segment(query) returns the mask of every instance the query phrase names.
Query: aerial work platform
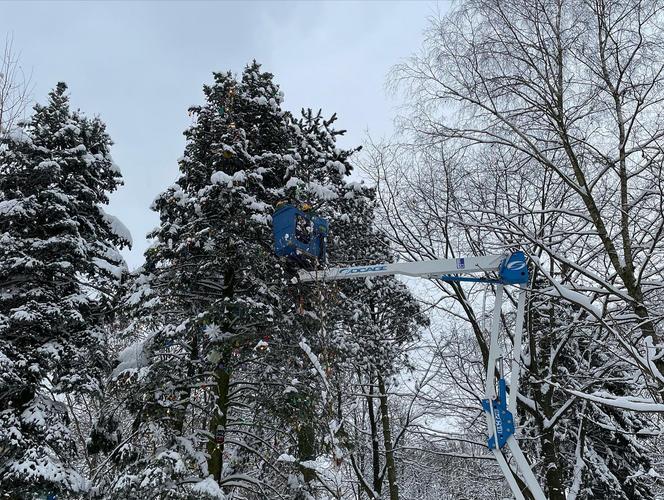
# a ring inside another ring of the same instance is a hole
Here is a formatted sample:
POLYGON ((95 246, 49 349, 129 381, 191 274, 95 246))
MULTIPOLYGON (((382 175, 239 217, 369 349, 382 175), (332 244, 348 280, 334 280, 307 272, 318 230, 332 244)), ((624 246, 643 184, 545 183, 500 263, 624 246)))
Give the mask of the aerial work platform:
MULTIPOLYGON (((508 254, 466 257, 413 262, 379 263, 367 265, 325 268, 321 267, 314 270, 300 269, 298 276, 300 282, 324 282, 348 279, 400 275, 451 282, 469 282, 491 284, 495 285, 495 298, 491 324, 490 344, 485 376, 485 398, 481 401, 487 422, 488 436, 487 445, 493 454, 516 499, 522 500, 526 498, 515 473, 511 468, 503 452, 506 446, 510 451, 530 496, 536 500, 546 500, 545 495, 515 437, 515 427, 525 305, 529 276, 526 255, 519 250, 508 254), (502 306, 505 285, 518 287, 518 294, 509 386, 502 373, 504 354, 499 344, 502 306)), ((322 265, 325 261, 325 241, 329 228, 326 220, 287 204, 274 214, 275 254, 297 260, 300 253, 315 258, 322 265), (298 217, 300 226, 307 228, 305 232, 297 231, 298 217)))

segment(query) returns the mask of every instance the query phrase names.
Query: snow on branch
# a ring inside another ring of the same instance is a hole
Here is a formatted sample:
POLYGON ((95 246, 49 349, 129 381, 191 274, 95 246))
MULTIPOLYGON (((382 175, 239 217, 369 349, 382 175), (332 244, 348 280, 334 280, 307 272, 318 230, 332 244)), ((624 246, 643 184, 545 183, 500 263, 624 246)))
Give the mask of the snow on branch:
POLYGON ((127 242, 130 246, 133 245, 133 241, 131 233, 129 230, 120 219, 112 215, 107 213, 101 206, 97 206, 97 210, 98 209, 103 219, 107 224, 112 233, 121 239, 127 242))
POLYGON ((586 394, 582 392, 569 389, 563 389, 567 392, 580 398, 604 405, 610 406, 627 410, 642 412, 651 412, 664 413, 664 404, 660 404, 648 399, 635 397, 617 396, 602 391, 591 394, 586 394))
POLYGON ((212 476, 208 476, 207 478, 194 484, 191 488, 192 493, 195 493, 209 497, 221 499, 225 499, 226 497, 217 482, 212 476))
POLYGON ((137 373, 140 379, 145 373, 147 365, 147 359, 145 351, 145 344, 147 340, 143 340, 130 345, 121 351, 118 355, 118 363, 112 373, 112 379, 117 379, 120 375, 137 373))
POLYGON ((329 385, 325 374, 316 355, 312 351, 310 347, 306 342, 306 339, 303 338, 299 344, 299 345, 306 354, 309 359, 313 365, 315 369, 321 378, 327 390, 329 391, 329 385))
POLYGON ((537 265, 540 271, 553 286, 542 291, 543 293, 554 296, 560 297, 572 303, 580 306, 587 311, 600 319, 602 312, 600 308, 594 305, 589 297, 583 294, 570 289, 551 276, 540 264, 539 259, 535 256, 530 256, 531 261, 537 265))

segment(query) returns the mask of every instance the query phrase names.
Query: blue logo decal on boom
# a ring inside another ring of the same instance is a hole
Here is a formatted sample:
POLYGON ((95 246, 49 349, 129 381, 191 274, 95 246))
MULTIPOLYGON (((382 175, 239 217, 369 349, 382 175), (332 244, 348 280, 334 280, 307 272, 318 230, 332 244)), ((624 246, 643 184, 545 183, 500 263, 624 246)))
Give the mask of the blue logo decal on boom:
POLYGON ((457 269, 465 269, 465 259, 463 258, 458 258, 456 261, 456 265, 457 269))
POLYGON ((373 266, 368 266, 351 268, 341 269, 338 273, 344 275, 350 274, 382 271, 387 269, 387 265, 375 265, 373 266))

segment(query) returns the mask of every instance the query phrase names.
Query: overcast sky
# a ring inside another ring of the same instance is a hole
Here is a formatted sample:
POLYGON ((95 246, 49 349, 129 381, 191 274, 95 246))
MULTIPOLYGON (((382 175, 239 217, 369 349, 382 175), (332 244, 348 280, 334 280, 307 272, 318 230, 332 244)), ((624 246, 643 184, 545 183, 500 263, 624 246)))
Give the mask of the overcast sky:
POLYGON ((239 71, 254 58, 273 73, 285 94, 285 108, 295 111, 303 107, 321 108, 328 114, 338 112, 338 125, 349 130, 343 145, 361 144, 368 129, 375 136, 390 135, 396 102, 385 91, 385 79, 390 67, 418 49, 429 17, 448 7, 446 1, 408 1, 264 2, 54 2, 0 2, 0 35, 11 33, 24 65, 32 74, 35 100, 43 102, 48 91, 60 80, 69 84, 72 104, 89 115, 98 114, 104 120, 115 143, 112 153, 123 173, 126 185, 113 196, 109 212, 119 216, 132 232, 135 248, 124 253, 131 268, 141 264, 146 246, 145 234, 158 223, 158 217, 148 209, 155 196, 177 178, 177 161, 184 149, 183 131, 190 122, 186 109, 202 101, 202 84, 211 81, 211 71, 239 71))

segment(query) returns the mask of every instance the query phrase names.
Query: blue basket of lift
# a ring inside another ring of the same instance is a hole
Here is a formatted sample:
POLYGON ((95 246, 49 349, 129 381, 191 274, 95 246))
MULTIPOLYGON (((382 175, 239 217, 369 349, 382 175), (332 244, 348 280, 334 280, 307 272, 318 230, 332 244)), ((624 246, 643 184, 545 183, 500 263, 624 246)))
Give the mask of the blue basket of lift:
POLYGON ((296 257, 302 253, 320 260, 324 260, 325 254, 325 240, 329 230, 328 222, 312 213, 305 212, 292 205, 284 205, 273 214, 273 227, 275 251, 276 255, 284 257, 296 257))
POLYGON ((499 271, 500 279, 503 284, 515 285, 518 284, 527 284, 529 279, 528 272, 528 268, 525 253, 518 251, 513 253, 501 263, 499 271))

